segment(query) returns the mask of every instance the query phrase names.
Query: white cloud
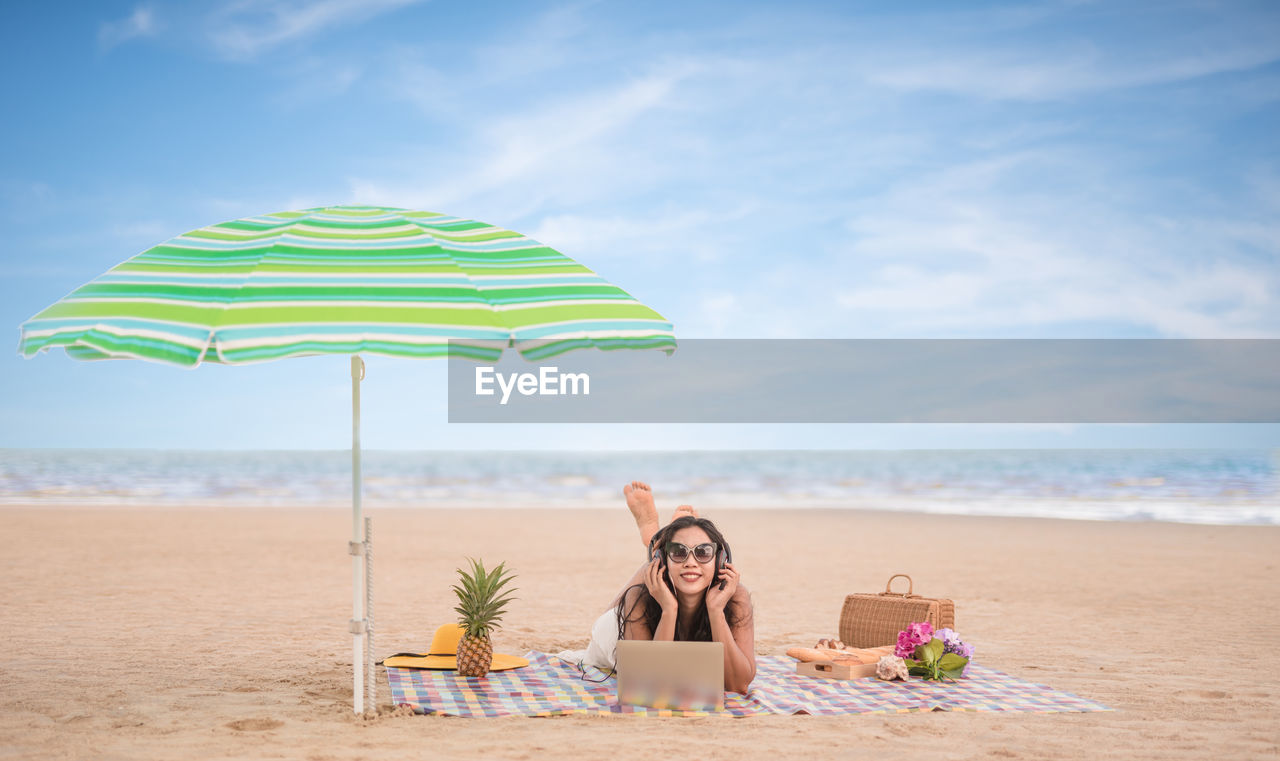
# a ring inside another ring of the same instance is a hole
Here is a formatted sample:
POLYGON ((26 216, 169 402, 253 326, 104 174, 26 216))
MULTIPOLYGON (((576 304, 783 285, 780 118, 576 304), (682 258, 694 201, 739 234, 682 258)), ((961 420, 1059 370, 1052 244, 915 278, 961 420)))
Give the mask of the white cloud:
POLYGON ((151 9, 145 6, 137 6, 128 17, 115 21, 102 23, 99 28, 98 41, 101 48, 107 50, 134 39, 153 36, 158 32, 159 26, 151 9))
MULTIPOLYGON (((467 120, 476 136, 452 157, 433 153, 431 166, 406 184, 358 178, 351 183, 354 196, 364 202, 389 203, 435 209, 500 207, 507 210, 503 218, 518 218, 535 210, 555 191, 571 192, 581 197, 591 194, 592 180, 601 176, 599 161, 612 162, 604 146, 651 112, 661 108, 677 86, 693 72, 688 65, 675 64, 618 85, 537 104, 526 110, 509 112, 488 120, 482 113, 467 120)), ((626 182, 625 176, 613 180, 626 182)))
POLYGON ((226 57, 234 59, 249 59, 280 45, 303 38, 340 25, 356 23, 388 11, 412 4, 421 0, 314 0, 310 2, 288 2, 284 0, 237 0, 217 10, 208 20, 208 37, 218 51, 226 57))
POLYGON ((595 259, 617 255, 634 256, 677 252, 681 258, 692 256, 704 261, 722 258, 729 239, 725 227, 735 227, 759 209, 750 203, 745 203, 728 210, 670 208, 658 210, 642 217, 614 215, 605 217, 576 214, 551 215, 543 218, 537 227, 524 232, 531 237, 566 252, 590 252, 595 259))
MULTIPOLYGON (((1259 337, 1280 334, 1280 277, 1274 267, 1262 267, 1239 246, 1241 220, 1228 217, 1163 218, 1112 205, 1128 190, 1122 177, 1081 180, 1091 169, 1070 168, 1080 157, 1051 154, 1027 154, 995 162, 979 162, 904 182, 865 208, 849 222, 857 243, 849 251, 844 270, 859 276, 839 291, 838 303, 851 314, 870 315, 899 334, 953 335, 958 331, 996 334, 1075 325, 1113 324, 1131 335, 1151 331, 1167 337, 1259 337), (1038 186, 1024 184, 1029 175, 1045 178, 1038 186), (1097 192, 1098 185, 1113 189, 1113 197, 1097 192)), ((1266 258, 1280 260, 1280 247, 1271 242, 1266 258)), ((1254 237, 1252 243, 1267 246, 1268 240, 1254 237)))
POLYGON ((942 34, 926 49, 913 43, 882 45, 875 42, 852 56, 853 67, 871 84, 908 92, 944 92, 980 98, 1034 101, 1063 99, 1085 94, 1190 81, 1209 76, 1255 69, 1280 60, 1280 40, 1268 18, 1222 12, 1207 14, 1193 36, 1179 37, 1136 28, 1126 35, 1124 26, 1109 26, 1104 16, 1072 15, 1072 9, 1064 6, 1048 14, 1033 13, 1002 32, 970 27, 957 34, 942 34))
POLYGON ((867 79, 874 84, 901 90, 946 92, 983 98, 1023 100, 1051 100, 1094 92, 1171 83, 1228 72, 1252 69, 1280 60, 1280 49, 1273 45, 1258 45, 1242 49, 1224 50, 1202 55, 1181 56, 1144 62, 1105 60, 1092 51, 1065 55, 1061 60, 1046 60, 1041 51, 1020 51, 997 55, 974 55, 962 52, 928 56, 927 62, 916 62, 902 57, 895 63, 880 63, 866 72, 867 79))
POLYGON ((295 108, 316 102, 340 100, 364 76, 365 70, 361 64, 339 60, 335 57, 327 60, 308 58, 286 68, 288 84, 274 95, 275 102, 286 108, 295 108))
MULTIPOLYGON (((709 270, 680 269, 682 281, 703 286, 663 296, 676 306, 663 306, 682 336, 898 338, 992 337, 1084 337, 1270 338, 1280 336, 1280 239, 1263 198, 1243 197, 1233 211, 1208 213, 1193 209, 1175 218, 1139 210, 1128 197, 1147 190, 1120 172, 1109 173, 1086 156, 1046 150, 1009 155, 904 177, 888 190, 854 202, 844 231, 813 233, 839 247, 826 255, 806 255, 813 244, 806 233, 773 253, 780 264, 737 267, 725 282, 698 277, 709 270)), ((785 217, 803 227, 804 217, 796 211, 785 217)))

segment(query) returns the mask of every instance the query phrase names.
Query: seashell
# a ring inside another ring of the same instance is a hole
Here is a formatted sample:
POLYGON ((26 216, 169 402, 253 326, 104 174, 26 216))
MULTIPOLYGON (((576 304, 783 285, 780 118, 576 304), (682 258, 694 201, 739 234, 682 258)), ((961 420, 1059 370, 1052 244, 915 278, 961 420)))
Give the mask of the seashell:
POLYGON ((904 659, 893 655, 885 655, 877 661, 876 677, 881 680, 888 681, 899 680, 908 681, 908 672, 904 659))

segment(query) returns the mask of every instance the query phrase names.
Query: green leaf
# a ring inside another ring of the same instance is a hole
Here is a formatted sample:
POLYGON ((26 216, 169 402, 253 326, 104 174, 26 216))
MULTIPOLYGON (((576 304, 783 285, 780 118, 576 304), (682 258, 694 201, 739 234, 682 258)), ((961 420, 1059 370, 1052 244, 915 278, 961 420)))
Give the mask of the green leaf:
POLYGON ((935 638, 917 648, 917 653, 922 661, 929 664, 936 663, 942 655, 945 648, 944 643, 939 639, 935 638))
POLYGON ((955 653, 946 653, 939 658, 938 663, 939 668, 948 671, 953 671, 962 672, 969 660, 955 653))
POLYGON ((455 609, 461 617, 460 621, 470 633, 486 633, 496 628, 506 612, 506 604, 515 599, 512 593, 517 590, 508 586, 515 577, 503 562, 490 569, 486 569, 481 559, 467 558, 468 570, 456 569, 459 583, 453 585, 452 589, 458 599, 459 605, 455 609))

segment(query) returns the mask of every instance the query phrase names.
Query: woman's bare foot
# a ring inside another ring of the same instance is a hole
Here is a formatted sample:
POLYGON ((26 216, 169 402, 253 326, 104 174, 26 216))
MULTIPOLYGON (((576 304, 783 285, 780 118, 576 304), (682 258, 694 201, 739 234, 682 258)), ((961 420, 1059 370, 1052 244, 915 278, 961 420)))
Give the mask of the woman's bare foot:
POLYGON ((671 521, 674 521, 679 518, 686 516, 694 517, 695 518, 699 517, 697 511, 690 505, 681 505, 676 508, 672 516, 671 521))
POLYGON ((642 543, 648 548, 651 539, 659 528, 658 516, 651 490, 648 484, 638 481, 634 481, 622 487, 627 505, 635 519, 642 543))

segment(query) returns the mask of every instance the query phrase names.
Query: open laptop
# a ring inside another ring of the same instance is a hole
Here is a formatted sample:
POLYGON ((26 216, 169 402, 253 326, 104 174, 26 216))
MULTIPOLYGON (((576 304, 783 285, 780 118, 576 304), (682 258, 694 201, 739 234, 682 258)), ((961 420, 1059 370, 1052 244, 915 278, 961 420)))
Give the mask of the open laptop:
POLYGON ((622 704, 669 710, 705 711, 724 710, 723 644, 718 642, 681 642, 622 640, 616 646, 618 703, 622 704))

